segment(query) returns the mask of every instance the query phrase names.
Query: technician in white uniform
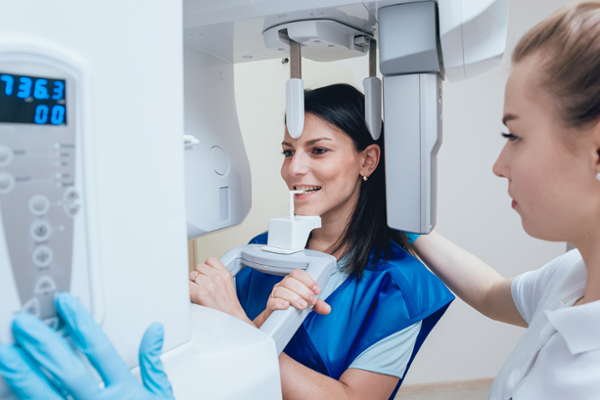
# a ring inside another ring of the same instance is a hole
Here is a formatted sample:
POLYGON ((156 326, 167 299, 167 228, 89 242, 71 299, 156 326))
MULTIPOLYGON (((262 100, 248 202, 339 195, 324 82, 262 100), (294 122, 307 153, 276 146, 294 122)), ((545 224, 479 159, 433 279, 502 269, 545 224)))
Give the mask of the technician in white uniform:
POLYGON ((492 319, 529 328, 494 381, 489 398, 495 400, 600 399, 600 52, 600 2, 588 2, 564 8, 532 29, 521 39, 512 56, 514 66, 506 87, 503 121, 509 133, 503 134, 507 142, 493 168, 495 174, 508 180, 508 192, 513 199, 512 206, 521 217, 524 229, 529 235, 543 240, 571 242, 577 249, 557 258, 540 269, 507 280, 483 262, 436 233, 419 237, 413 245, 426 264, 460 297, 477 310, 492 319))
MULTIPOLYGON (((435 233, 417 238, 413 245, 427 265, 459 296, 487 317, 528 328, 527 332, 496 378, 489 399, 504 400, 600 399, 600 245, 600 163, 600 2, 589 2, 567 7, 532 29, 520 42, 513 55, 514 68, 506 86, 504 122, 509 132, 504 135, 508 141, 494 166, 494 174, 508 179, 512 206, 521 215, 524 228, 531 236, 545 240, 571 242, 579 249, 561 256, 540 269, 506 280, 480 260, 435 233)), ((63 294, 57 300, 59 313, 69 328, 74 341, 84 352, 105 379, 107 389, 100 389, 93 379, 77 379, 82 369, 75 356, 56 334, 32 316, 22 314, 16 317, 14 331, 19 347, 0 346, 0 371, 21 398, 41 398, 32 393, 47 393, 43 398, 61 399, 60 391, 67 391, 75 399, 172 399, 172 393, 158 357, 162 343, 162 330, 156 324, 148 330, 140 350, 144 388, 131 375, 95 322, 71 296, 63 294), (38 364, 53 375, 53 384, 62 390, 52 388, 38 364)))

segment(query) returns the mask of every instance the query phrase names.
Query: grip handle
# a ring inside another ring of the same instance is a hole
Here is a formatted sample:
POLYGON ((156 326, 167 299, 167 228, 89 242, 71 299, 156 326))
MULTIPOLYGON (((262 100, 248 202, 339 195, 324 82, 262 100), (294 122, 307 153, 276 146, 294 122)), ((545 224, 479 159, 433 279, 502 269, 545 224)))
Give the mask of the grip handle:
MULTIPOLYGON (((244 245, 230 250, 220 259, 230 273, 234 276, 247 266, 265 273, 282 276, 288 275, 295 269, 305 270, 309 276, 314 279, 321 288, 325 286, 330 277, 335 273, 337 264, 336 258, 327 254, 311 250, 306 250, 289 255, 277 254, 261 250, 262 245, 244 245)), ((272 337, 276 344, 278 355, 283 350, 312 309, 312 305, 301 311, 291 306, 285 310, 275 310, 263 324, 260 330, 272 337)))

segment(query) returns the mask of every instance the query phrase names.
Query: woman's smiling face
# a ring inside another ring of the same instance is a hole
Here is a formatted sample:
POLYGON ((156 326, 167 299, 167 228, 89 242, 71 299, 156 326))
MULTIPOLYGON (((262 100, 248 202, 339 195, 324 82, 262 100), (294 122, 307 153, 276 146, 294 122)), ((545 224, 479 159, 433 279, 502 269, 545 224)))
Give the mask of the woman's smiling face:
POLYGON ((349 219, 359 198, 361 179, 361 168, 365 157, 356 151, 352 140, 349 136, 313 114, 307 113, 305 117, 304 131, 299 139, 293 139, 286 130, 282 147, 285 158, 281 170, 281 174, 290 190, 304 190, 308 193, 295 196, 296 215, 316 215, 324 218, 335 216, 349 219))

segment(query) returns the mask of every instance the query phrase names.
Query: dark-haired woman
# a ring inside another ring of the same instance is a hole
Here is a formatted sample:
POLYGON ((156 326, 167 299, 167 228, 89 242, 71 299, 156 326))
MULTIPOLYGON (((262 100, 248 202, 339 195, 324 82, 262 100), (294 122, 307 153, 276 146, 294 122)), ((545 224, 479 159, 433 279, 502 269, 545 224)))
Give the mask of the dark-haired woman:
MULTIPOLYGON (((386 225, 386 213, 382 138, 375 142, 368 131, 364 119, 364 96, 350 85, 334 85, 305 92, 305 126, 300 138, 293 140, 286 131, 282 145, 284 157, 281 173, 290 190, 303 189, 305 193, 295 197, 296 212, 300 215, 321 215, 322 228, 314 230, 307 244, 307 248, 332 254, 339 260, 338 270, 321 291, 305 272, 298 270, 284 278, 265 274, 246 268, 236 278, 235 284, 218 259, 212 258, 189 275, 192 301, 224 311, 259 327, 273 310, 290 307, 304 308, 311 304, 317 312, 311 312, 279 358, 284 399, 384 399, 393 398, 420 346, 454 298, 448 289, 411 254, 411 247, 405 235, 391 230, 386 225), (320 293, 321 299, 316 303, 314 293, 320 293)), ((267 244, 266 233, 255 237, 250 243, 267 244)))

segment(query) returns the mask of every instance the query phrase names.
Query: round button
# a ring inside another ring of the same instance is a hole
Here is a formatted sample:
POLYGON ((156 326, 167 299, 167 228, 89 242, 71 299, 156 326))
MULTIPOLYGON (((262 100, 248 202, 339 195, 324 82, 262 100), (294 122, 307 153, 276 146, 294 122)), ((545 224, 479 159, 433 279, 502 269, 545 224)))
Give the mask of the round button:
POLYGON ((51 233, 51 227, 49 223, 45 221, 36 221, 31 228, 31 234, 34 240, 39 241, 39 242, 44 241, 48 239, 51 233))
POLYGON ((12 175, 8 173, 3 172, 1 173, 0 174, 0 194, 5 194, 9 193, 13 189, 15 185, 15 181, 13 176, 12 175))
POLYGON ((27 301, 23 306, 22 311, 25 312, 32 314, 39 317, 40 315, 40 307, 39 300, 35 297, 27 301))
POLYGON ((49 247, 45 246, 39 246, 34 250, 33 255, 33 263, 39 267, 45 267, 49 266, 53 259, 53 252, 49 247))
POLYGON ((29 208, 32 213, 37 216, 44 215, 48 210, 50 206, 50 203, 47 197, 43 195, 35 195, 30 199, 29 204, 29 208))
POLYGON ((63 200, 69 202, 74 202, 78 200, 79 200, 80 197, 77 191, 72 187, 69 187, 65 192, 63 196, 63 200))
POLYGON ((218 146, 213 146, 210 151, 210 160, 212 165, 215 172, 220 175, 224 175, 228 172, 229 166, 229 161, 227 156, 225 152, 218 146))
POLYGON ((13 158, 13 154, 12 150, 8 147, 4 145, 0 145, 0 166, 5 166, 11 163, 11 162, 13 158))
POLYGON ((53 251, 49 247, 45 246, 40 246, 34 250, 33 255, 33 259, 34 263, 39 267, 45 267, 49 266, 53 259, 53 251))
POLYGON ((73 217, 78 213, 80 206, 78 203, 68 203, 63 205, 63 207, 67 215, 68 215, 71 217, 73 217))

